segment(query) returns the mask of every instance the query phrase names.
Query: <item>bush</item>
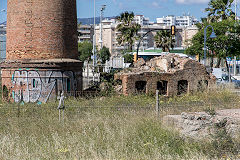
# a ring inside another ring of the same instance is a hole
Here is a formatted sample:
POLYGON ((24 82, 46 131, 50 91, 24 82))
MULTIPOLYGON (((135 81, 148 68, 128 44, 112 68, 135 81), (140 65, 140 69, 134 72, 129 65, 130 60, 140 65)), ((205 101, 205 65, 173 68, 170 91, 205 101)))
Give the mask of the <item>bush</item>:
POLYGON ((125 53, 127 54, 124 54, 123 58, 124 56, 124 62, 127 63, 133 63, 133 58, 135 57, 131 54, 125 53))

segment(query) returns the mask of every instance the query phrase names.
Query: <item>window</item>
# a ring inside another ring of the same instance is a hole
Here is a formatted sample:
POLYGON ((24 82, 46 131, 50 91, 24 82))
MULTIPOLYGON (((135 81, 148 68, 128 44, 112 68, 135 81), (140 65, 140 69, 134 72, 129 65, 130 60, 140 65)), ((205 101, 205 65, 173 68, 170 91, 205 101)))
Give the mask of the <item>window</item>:
POLYGON ((180 95, 186 93, 187 93, 188 89, 188 81, 186 80, 182 80, 178 81, 178 93, 176 94, 180 95))
POLYGON ((119 79, 115 81, 115 84, 118 85, 122 85, 122 80, 119 79))
POLYGON ((158 82, 157 83, 157 90, 159 90, 159 94, 162 95, 166 95, 167 93, 167 88, 168 82, 166 81, 160 81, 158 82))
POLYGON ((71 90, 71 85, 70 80, 71 79, 67 78, 67 92, 70 92, 71 90))
POLYGON ((3 87, 3 97, 5 100, 9 98, 8 97, 9 92, 7 87, 6 86, 5 84, 3 87))
POLYGON ((34 78, 32 81, 32 87, 35 88, 36 88, 36 80, 34 78))
POLYGON ((135 88, 137 93, 145 93, 146 91, 146 86, 147 82, 145 81, 137 81, 135 84, 135 88))

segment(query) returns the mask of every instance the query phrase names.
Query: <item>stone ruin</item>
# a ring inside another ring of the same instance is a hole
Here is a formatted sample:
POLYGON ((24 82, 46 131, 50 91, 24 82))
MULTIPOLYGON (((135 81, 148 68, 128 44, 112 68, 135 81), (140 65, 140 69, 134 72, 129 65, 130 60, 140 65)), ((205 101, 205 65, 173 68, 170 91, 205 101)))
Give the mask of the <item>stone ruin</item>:
POLYGON ((207 72, 205 66, 194 60, 174 54, 170 54, 154 58, 146 62, 141 58, 136 62, 134 63, 134 67, 126 69, 114 75, 114 80, 120 80, 121 84, 118 88, 118 91, 125 95, 140 93, 144 93, 148 94, 151 93, 155 93, 157 89, 161 95, 169 96, 178 95, 184 93, 188 93, 200 90, 207 89, 215 84, 216 78, 211 74, 207 72))
POLYGON ((217 132, 220 129, 225 129, 227 134, 234 138, 239 138, 240 134, 240 109, 229 109, 225 110, 218 110, 214 115, 204 112, 183 113, 180 115, 170 115, 163 117, 163 123, 167 126, 172 126, 177 130, 181 133, 180 134, 186 137, 190 137, 196 139, 212 138, 217 132))

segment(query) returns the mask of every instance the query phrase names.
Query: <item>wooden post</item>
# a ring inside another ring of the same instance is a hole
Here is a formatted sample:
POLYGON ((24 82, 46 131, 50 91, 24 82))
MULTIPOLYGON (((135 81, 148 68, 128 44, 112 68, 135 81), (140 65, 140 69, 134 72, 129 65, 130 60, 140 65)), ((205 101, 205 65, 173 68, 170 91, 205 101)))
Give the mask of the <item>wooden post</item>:
POLYGON ((160 108, 159 105, 159 90, 156 90, 156 111, 158 117, 159 115, 160 108))

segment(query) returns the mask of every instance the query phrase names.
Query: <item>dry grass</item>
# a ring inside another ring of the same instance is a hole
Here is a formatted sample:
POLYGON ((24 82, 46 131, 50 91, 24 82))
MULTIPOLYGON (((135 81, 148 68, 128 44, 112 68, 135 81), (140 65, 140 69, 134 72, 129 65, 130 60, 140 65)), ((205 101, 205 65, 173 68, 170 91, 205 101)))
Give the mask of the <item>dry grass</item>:
MULTIPOLYGON (((228 150, 222 152, 217 152, 219 149, 209 142, 196 142, 189 139, 184 139, 175 132, 171 131, 161 126, 161 120, 156 115, 154 111, 155 105, 155 98, 152 96, 140 95, 126 97, 122 96, 116 96, 101 98, 97 97, 92 99, 69 99, 66 103, 67 108, 65 112, 65 118, 64 122, 59 122, 58 118, 57 103, 51 103, 40 106, 33 104, 21 106, 14 104, 2 104, 0 110, 0 159, 210 159, 225 158, 234 154, 228 150)), ((198 111, 206 109, 210 105, 214 108, 237 108, 240 98, 228 91, 201 93, 179 97, 174 97, 169 99, 161 98, 162 116, 165 114, 176 114, 188 111, 198 111)), ((237 158, 238 153, 235 153, 234 158, 237 158)), ((236 147, 235 142, 232 147, 236 147)))

